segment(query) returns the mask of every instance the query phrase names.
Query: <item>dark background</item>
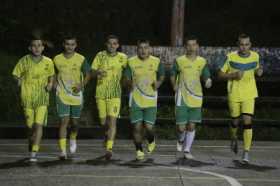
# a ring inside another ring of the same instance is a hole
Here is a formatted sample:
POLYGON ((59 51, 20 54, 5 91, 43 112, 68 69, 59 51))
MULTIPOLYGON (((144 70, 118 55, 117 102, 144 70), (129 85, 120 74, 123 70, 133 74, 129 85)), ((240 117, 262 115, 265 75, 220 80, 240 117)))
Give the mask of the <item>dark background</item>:
MULTIPOLYGON (((154 45, 161 45, 165 46, 170 45, 170 26, 171 20, 172 0, 66 0, 2 0, 0 8, 0 46, 2 51, 4 50, 24 54, 23 47, 25 47, 28 36, 33 30, 40 30, 47 39, 54 43, 54 47, 50 52, 56 53, 60 46, 61 38, 65 33, 70 32, 75 33, 78 37, 80 41, 80 49, 85 52, 94 53, 103 46, 104 38, 108 34, 113 33, 119 35, 123 44, 134 44, 138 37, 146 37, 150 39, 154 45)), ((279 4, 277 0, 268 0, 264 1, 258 0, 186 0, 185 34, 196 34, 200 39, 201 45, 208 46, 234 46, 238 33, 245 32, 251 35, 256 46, 263 46, 274 47, 280 44, 279 4)))

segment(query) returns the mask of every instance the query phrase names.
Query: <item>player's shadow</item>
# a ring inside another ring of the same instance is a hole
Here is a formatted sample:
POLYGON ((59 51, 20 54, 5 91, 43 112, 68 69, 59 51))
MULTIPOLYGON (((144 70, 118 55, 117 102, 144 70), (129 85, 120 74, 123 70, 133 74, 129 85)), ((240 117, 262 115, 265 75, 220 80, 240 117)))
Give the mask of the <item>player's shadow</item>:
POLYGON ((28 167, 32 165, 28 162, 29 158, 24 158, 19 160, 18 160, 14 162, 12 162, 4 163, 0 164, 0 169, 9 169, 13 168, 28 167))
POLYGON ((141 168, 145 167, 160 166, 166 166, 165 164, 161 164, 157 163, 154 162, 154 159, 150 158, 149 158, 145 160, 133 160, 126 162, 118 164, 120 166, 122 166, 132 168, 141 168))
POLYGON ((183 158, 179 158, 179 159, 171 164, 176 165, 185 166, 196 167, 211 166, 217 165, 214 163, 206 162, 195 160, 191 160, 183 158))
POLYGON ((238 160, 233 160, 234 167, 228 167, 226 168, 234 169, 238 169, 253 170, 259 172, 263 172, 271 170, 273 170, 277 169, 277 167, 267 166, 253 164, 249 163, 250 164, 245 164, 238 160))
POLYGON ((87 160, 84 162, 77 163, 80 164, 85 165, 83 164, 89 165, 100 166, 104 166, 112 164, 118 164, 118 162, 122 161, 119 159, 114 159, 106 160, 106 159, 105 155, 103 155, 94 159, 88 160, 87 160))
POLYGON ((43 167, 52 167, 65 165, 69 165, 73 164, 73 161, 70 159, 66 160, 57 160, 45 161, 37 163, 38 166, 43 167))

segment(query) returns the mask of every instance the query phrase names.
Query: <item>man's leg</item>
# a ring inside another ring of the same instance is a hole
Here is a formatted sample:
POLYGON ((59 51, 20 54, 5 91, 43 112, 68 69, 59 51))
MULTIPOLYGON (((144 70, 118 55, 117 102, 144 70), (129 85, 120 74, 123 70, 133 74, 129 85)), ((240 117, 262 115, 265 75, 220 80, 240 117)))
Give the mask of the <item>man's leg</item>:
POLYGON ((67 142, 67 128, 69 124, 70 120, 70 117, 68 116, 66 116, 61 118, 61 121, 59 129, 59 146, 61 151, 60 158, 62 160, 68 159, 67 158, 67 148, 66 150, 67 142))
POLYGON ((34 134, 33 130, 34 118, 34 114, 35 114, 33 109, 25 108, 24 109, 24 113, 27 127, 27 131, 28 145, 28 150, 31 154, 32 150, 32 147, 34 139, 33 132, 34 134))
POLYGON ((106 100, 104 99, 97 99, 96 102, 98 110, 100 124, 104 132, 104 147, 106 147, 107 140, 108 136, 108 121, 109 123, 107 116, 106 100))
POLYGON ((143 118, 146 130, 146 135, 148 143, 147 150, 148 153, 152 153, 155 149, 156 145, 155 140, 155 135, 154 126, 156 119, 157 112, 157 108, 155 107, 151 107, 149 108, 145 108, 143 111, 143 118))
POLYGON ((182 152, 183 150, 183 145, 184 145, 186 140, 185 135, 186 137, 186 125, 189 119, 189 115, 187 107, 184 105, 182 106, 176 106, 175 111, 176 122, 177 128, 178 139, 177 144, 177 150, 178 152, 182 152))
POLYGON ((77 139, 79 127, 80 118, 82 109, 82 105, 77 105, 73 106, 70 106, 70 111, 71 115, 70 116, 72 120, 72 122, 70 128, 70 141, 69 139, 70 147, 70 153, 72 154, 76 153, 77 147, 77 139))
POLYGON ((195 136, 195 123, 191 122, 187 125, 187 129, 185 137, 184 150, 184 152, 185 158, 189 159, 193 159, 193 156, 191 154, 191 149, 195 136))
POLYGON ((231 144, 230 146, 232 151, 236 154, 238 153, 238 137, 237 135, 239 123, 239 119, 241 112, 241 103, 239 102, 229 101, 229 107, 230 115, 232 118, 232 120, 230 126, 230 131, 231 144))
POLYGON ((144 158, 144 153, 142 145, 143 141, 143 127, 142 123, 138 122, 140 123, 135 123, 133 128, 133 132, 134 142, 136 150, 136 159, 139 160, 143 160, 144 158))

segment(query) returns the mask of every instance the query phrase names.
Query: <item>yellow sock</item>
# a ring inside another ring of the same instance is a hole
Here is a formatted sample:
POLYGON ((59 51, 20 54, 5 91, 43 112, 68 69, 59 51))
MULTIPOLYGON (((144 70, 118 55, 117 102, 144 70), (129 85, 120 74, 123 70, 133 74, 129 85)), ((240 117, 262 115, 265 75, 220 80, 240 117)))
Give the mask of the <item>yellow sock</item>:
POLYGON ((66 138, 63 138, 59 139, 59 146, 62 152, 66 152, 66 138))
POLYGON ((245 151, 249 151, 251 147, 252 141, 252 136, 253 132, 252 129, 244 129, 243 134, 244 148, 245 151))
POLYGON ((106 147, 107 150, 112 150, 114 142, 113 140, 107 140, 106 147))
POLYGON ((237 139, 237 134, 238 128, 236 127, 232 127, 231 125, 230 129, 230 133, 231 139, 237 139))
POLYGON ((32 152, 38 152, 39 150, 39 145, 32 145, 32 152))
POLYGON ((76 140, 78 133, 77 131, 71 131, 70 136, 71 141, 72 140, 76 140))

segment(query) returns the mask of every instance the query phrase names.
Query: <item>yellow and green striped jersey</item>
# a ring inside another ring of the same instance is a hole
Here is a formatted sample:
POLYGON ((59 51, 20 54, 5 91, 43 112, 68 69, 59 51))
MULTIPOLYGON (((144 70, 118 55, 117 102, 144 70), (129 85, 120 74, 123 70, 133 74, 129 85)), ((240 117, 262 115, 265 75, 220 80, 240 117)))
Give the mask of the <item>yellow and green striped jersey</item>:
POLYGON ((23 107, 28 108, 34 109, 40 106, 49 105, 49 94, 45 89, 48 83, 48 78, 54 75, 54 66, 52 61, 49 57, 42 56, 42 59, 38 62, 34 62, 31 55, 26 55, 19 60, 12 73, 13 75, 21 80, 21 98, 23 107))
POLYGON ((78 53, 74 53, 73 57, 67 58, 65 57, 63 53, 61 53, 54 57, 54 61, 55 67, 57 71, 57 80, 58 84, 57 89, 57 95, 64 104, 71 105, 81 105, 82 103, 82 90, 79 92, 75 92, 74 89, 78 84, 82 84, 84 77, 86 73, 90 72, 91 69, 84 56, 78 53))
POLYGON ((177 58, 173 66, 170 74, 173 76, 176 76, 178 86, 178 90, 176 93, 176 104, 177 106, 181 106, 183 101, 187 106, 192 107, 202 107, 203 95, 201 83, 201 76, 205 79, 209 78, 210 74, 209 70, 207 66, 207 62, 203 57, 197 56, 195 60, 191 60, 185 55, 184 55, 177 58))
POLYGON ((159 58, 153 56, 149 56, 149 58, 144 61, 142 60, 137 56, 133 57, 131 57, 128 61, 128 66, 125 72, 125 75, 132 80, 134 86, 130 96, 130 103, 132 103, 132 99, 139 107, 143 108, 152 107, 156 107, 157 105, 157 92, 158 91, 153 88, 153 84, 156 83, 158 77, 163 76, 165 75, 164 67, 161 62, 159 58))
POLYGON ((255 70, 260 67, 259 66, 259 54, 253 51, 250 51, 250 55, 246 57, 243 57, 239 55, 237 51, 233 52, 232 52, 227 55, 227 59, 224 64, 220 70, 225 73, 230 73, 238 71, 242 71, 245 73, 244 74, 241 80, 228 80, 227 88, 228 92, 228 96, 229 100, 238 102, 243 101, 250 99, 254 99, 254 98, 258 97, 258 93, 255 78, 255 70))
POLYGON ((107 99, 116 98, 120 98, 121 96, 121 86, 120 82, 122 75, 123 69, 126 67, 127 63, 127 56, 123 53, 119 52, 118 51, 116 55, 112 56, 107 53, 107 51, 100 51, 96 56, 93 61, 92 65, 92 69, 95 70, 102 70, 106 72, 106 76, 101 78, 97 78, 96 94, 96 98, 107 99))

